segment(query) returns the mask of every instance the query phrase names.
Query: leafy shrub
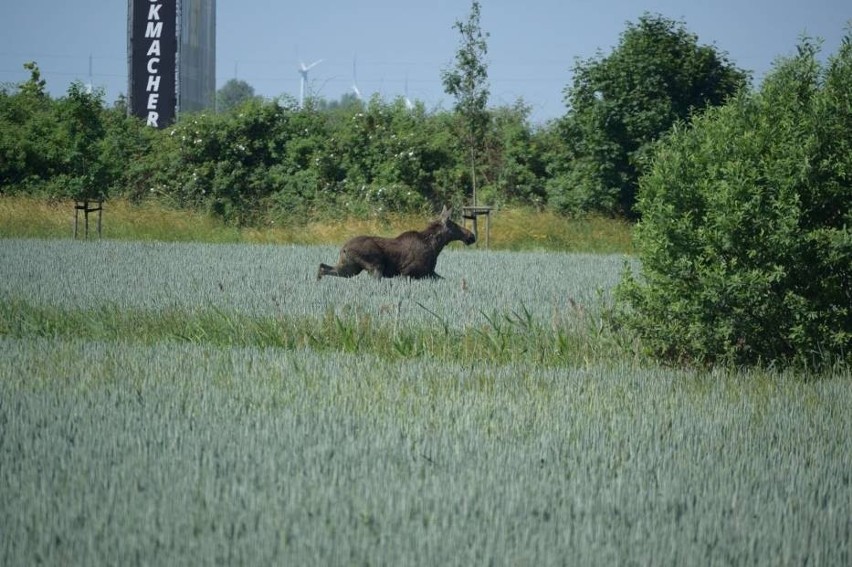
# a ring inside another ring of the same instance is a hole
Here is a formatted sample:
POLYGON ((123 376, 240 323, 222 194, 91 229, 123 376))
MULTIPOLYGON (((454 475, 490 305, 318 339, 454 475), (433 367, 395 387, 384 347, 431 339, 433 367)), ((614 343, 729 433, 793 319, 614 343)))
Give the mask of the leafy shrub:
POLYGON ((639 332, 653 352, 664 359, 709 362, 726 360, 739 364, 782 362, 822 363, 852 358, 852 111, 852 42, 847 36, 839 53, 824 66, 817 60, 818 49, 811 41, 803 40, 796 57, 779 61, 757 94, 739 96, 726 107, 716 109, 695 120, 691 128, 680 127, 659 147, 651 171, 641 181, 638 206, 643 218, 637 227, 636 240, 642 262, 642 279, 627 274, 619 289, 625 321, 639 332))

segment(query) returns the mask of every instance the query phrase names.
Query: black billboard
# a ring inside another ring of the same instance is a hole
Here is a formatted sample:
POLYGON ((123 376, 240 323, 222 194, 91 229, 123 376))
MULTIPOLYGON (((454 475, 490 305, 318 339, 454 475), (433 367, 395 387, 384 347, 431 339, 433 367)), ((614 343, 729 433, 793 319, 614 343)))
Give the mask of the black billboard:
POLYGON ((175 121, 177 106, 177 75, 178 53, 177 20, 177 0, 129 0, 129 64, 130 72, 129 99, 130 113, 146 121, 149 126, 161 128, 169 125, 175 121))

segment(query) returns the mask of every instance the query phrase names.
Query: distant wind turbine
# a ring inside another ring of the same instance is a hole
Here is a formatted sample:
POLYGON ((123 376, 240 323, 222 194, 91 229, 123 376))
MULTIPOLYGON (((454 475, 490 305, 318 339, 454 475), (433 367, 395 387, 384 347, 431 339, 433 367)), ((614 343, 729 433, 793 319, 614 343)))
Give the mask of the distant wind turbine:
POLYGON ((314 62, 307 66, 304 62, 300 62, 300 66, 298 70, 301 76, 300 99, 300 107, 303 107, 304 103, 305 89, 306 84, 308 81, 308 71, 323 61, 322 59, 321 59, 314 62))
POLYGON ((413 102, 409 99, 408 92, 408 75, 407 72, 405 78, 404 95, 404 99, 407 110, 413 110, 414 106, 413 102))
POLYGON ((93 80, 93 75, 92 68, 93 70, 92 57, 90 53, 88 63, 88 83, 86 86, 86 90, 87 94, 92 94, 94 89, 93 80))
POLYGON ((357 85, 357 72, 356 68, 357 62, 357 58, 353 56, 353 83, 352 88, 358 101, 362 101, 362 95, 357 85))

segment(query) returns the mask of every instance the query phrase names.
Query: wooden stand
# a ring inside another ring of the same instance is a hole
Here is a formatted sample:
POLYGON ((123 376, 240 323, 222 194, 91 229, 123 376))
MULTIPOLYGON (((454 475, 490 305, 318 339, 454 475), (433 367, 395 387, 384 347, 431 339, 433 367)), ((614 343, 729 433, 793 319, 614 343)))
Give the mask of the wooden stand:
POLYGON ((479 244, 478 225, 477 219, 481 216, 486 216, 486 236, 485 245, 486 249, 489 248, 490 240, 490 220, 492 209, 492 207, 484 206, 462 206, 463 225, 466 227, 468 219, 472 221, 472 230, 479 244))
POLYGON ((82 211, 84 218, 84 238, 88 240, 89 224, 89 212, 98 212, 97 225, 97 230, 98 238, 101 238, 102 223, 103 199, 98 199, 95 205, 93 201, 90 205, 90 200, 76 201, 75 204, 74 232, 74 237, 76 240, 78 233, 78 222, 79 212, 82 211))

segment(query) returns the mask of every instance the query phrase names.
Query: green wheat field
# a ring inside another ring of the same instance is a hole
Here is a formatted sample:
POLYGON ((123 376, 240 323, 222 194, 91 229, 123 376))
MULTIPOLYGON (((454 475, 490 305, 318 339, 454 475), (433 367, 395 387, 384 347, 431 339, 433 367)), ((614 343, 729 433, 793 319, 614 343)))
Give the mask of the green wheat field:
POLYGON ((848 565, 852 564, 852 372, 842 367, 820 376, 796 375, 793 371, 663 368, 646 359, 633 339, 608 323, 614 285, 637 262, 624 255, 450 248, 438 260, 439 281, 314 279, 319 262, 334 262, 338 248, 320 245, 223 244, 4 238, 0 248, 0 565, 19 565, 848 565))

